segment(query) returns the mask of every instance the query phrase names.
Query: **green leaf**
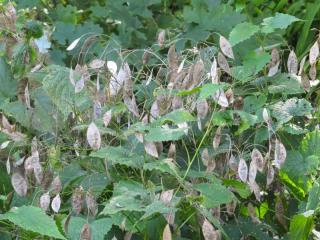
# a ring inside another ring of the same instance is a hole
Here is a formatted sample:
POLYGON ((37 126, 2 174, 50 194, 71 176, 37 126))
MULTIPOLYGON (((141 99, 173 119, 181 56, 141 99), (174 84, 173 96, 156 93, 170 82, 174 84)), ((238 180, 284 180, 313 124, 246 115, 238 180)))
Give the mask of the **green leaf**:
POLYGON ((271 59, 271 57, 269 53, 262 51, 250 51, 244 58, 243 65, 246 69, 250 69, 254 74, 256 74, 262 70, 271 59))
POLYGON ((222 204, 226 204, 230 202, 234 199, 234 197, 233 193, 228 190, 227 188, 222 185, 218 183, 212 183, 214 184, 206 183, 202 183, 194 186, 195 189, 201 192, 201 196, 203 197, 203 205, 207 208, 213 208, 218 206, 222 204))
POLYGON ((291 75, 283 73, 282 74, 278 74, 274 76, 270 79, 270 81, 272 85, 268 86, 268 91, 273 94, 278 94, 276 93, 283 94, 296 94, 303 93, 305 92, 301 85, 296 76, 291 75))
POLYGON ((312 188, 311 188, 309 192, 308 197, 306 208, 306 210, 315 210, 319 207, 320 199, 320 186, 318 182, 316 181, 315 181, 312 188))
POLYGON ((161 125, 165 123, 170 122, 177 124, 187 122, 194 121, 196 120, 189 112, 185 110, 179 109, 180 110, 175 110, 169 113, 155 121, 154 120, 154 124, 151 125, 153 126, 161 124, 159 125, 161 125))
POLYGON ((45 213, 42 209, 32 206, 23 206, 21 207, 13 207, 9 212, 0 215, 0 220, 8 220, 18 226, 28 231, 39 233, 39 234, 60 239, 66 239, 59 231, 57 226, 54 220, 45 214, 45 213))
POLYGON ((264 30, 269 29, 286 29, 289 25, 293 23, 293 22, 300 21, 300 19, 296 18, 297 17, 291 15, 280 13, 275 13, 277 14, 273 17, 270 17, 263 19, 262 25, 265 26, 264 30))
MULTIPOLYGON (((110 231, 112 227, 113 221, 111 218, 102 218, 89 222, 89 224, 92 236, 92 239, 97 240, 104 240, 105 235, 110 231)), ((72 240, 78 240, 80 236, 81 231, 84 224, 88 223, 88 222, 86 218, 78 217, 71 217, 68 227, 68 237, 72 240)))
POLYGON ((313 218, 312 216, 308 217, 306 217, 303 215, 295 215, 291 221, 290 220, 289 239, 294 240, 298 239, 301 240, 307 240, 310 234, 313 227, 313 218))
POLYGON ((249 197, 251 195, 251 191, 247 184, 241 182, 236 180, 230 179, 224 179, 223 182, 223 184, 227 186, 231 186, 241 197, 245 199, 249 197))
POLYGON ((291 98, 284 102, 281 101, 277 103, 271 107, 272 111, 272 116, 276 118, 280 123, 285 123, 291 120, 293 117, 304 116, 311 113, 312 109, 311 103, 304 99, 291 98))
POLYGON ((133 151, 130 151, 129 149, 120 146, 116 147, 108 146, 110 147, 102 148, 97 151, 90 154, 91 157, 94 157, 104 159, 108 159, 108 161, 110 161, 114 164, 118 164, 125 165, 130 167, 134 167, 138 168, 142 166, 144 161, 144 157, 141 155, 139 155, 133 151))
POLYGON ((205 84, 201 87, 200 92, 199 98, 200 100, 205 99, 209 97, 213 97, 211 96, 218 90, 224 87, 224 84, 216 84, 209 83, 205 84))
POLYGON ((144 170, 152 171, 155 170, 164 173, 168 173, 172 175, 176 175, 177 170, 175 164, 171 162, 167 160, 169 159, 166 159, 162 160, 158 160, 153 162, 147 163, 144 164, 143 167, 144 170))
POLYGON ((184 129, 180 128, 173 129, 171 128, 163 128, 159 127, 157 128, 152 128, 150 129, 148 134, 145 137, 146 141, 151 142, 174 141, 181 139, 185 134, 184 129))
POLYGON ((251 23, 245 22, 243 23, 241 23, 235 26, 230 33, 229 38, 229 40, 232 46, 234 46, 239 43, 248 39, 252 36, 259 31, 259 27, 251 23))
POLYGON ((302 141, 300 145, 301 151, 302 154, 306 157, 310 156, 311 155, 319 156, 320 158, 320 132, 319 130, 315 130, 312 132, 307 134, 302 141))
POLYGON ((13 77, 10 67, 7 63, 5 57, 1 56, 0 59, 0 104, 1 106, 1 101, 2 101, 6 98, 10 98, 14 97, 17 93, 17 83, 15 79, 13 77))
POLYGON ((155 200, 157 201, 154 201, 149 205, 145 208, 145 211, 144 215, 140 218, 143 219, 147 218, 157 213, 163 214, 174 213, 176 210, 174 208, 168 207, 165 205, 163 201, 155 200))

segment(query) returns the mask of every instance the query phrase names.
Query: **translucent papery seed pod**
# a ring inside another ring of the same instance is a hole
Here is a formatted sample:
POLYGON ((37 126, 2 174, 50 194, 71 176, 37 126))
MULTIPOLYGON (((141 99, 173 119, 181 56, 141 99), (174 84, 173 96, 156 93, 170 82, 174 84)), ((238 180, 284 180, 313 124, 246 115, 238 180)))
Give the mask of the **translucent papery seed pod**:
POLYGON ((47 211, 49 209, 50 203, 50 196, 48 192, 46 194, 45 192, 42 196, 41 194, 40 201, 40 207, 45 211, 47 211))
POLYGON ((93 240, 92 237, 91 231, 90 229, 90 225, 88 224, 84 224, 81 230, 80 236, 80 240, 93 240))
POLYGON ((53 180, 51 185, 52 193, 55 194, 59 194, 57 193, 61 192, 62 188, 62 184, 59 176, 56 176, 53 180))
POLYGON ((176 160, 176 147, 175 143, 171 143, 169 149, 168 154, 168 158, 170 158, 174 160, 176 160))
POLYGON ((161 30, 158 34, 157 41, 160 48, 162 48, 164 46, 165 40, 165 30, 161 30))
POLYGON ((218 63, 219 67, 227 73, 230 74, 231 72, 231 70, 229 64, 227 60, 224 56, 224 55, 219 52, 218 55, 218 63))
POLYGON ((217 150, 220 144, 221 140, 221 136, 222 128, 220 127, 218 127, 215 134, 213 141, 213 149, 216 150, 217 150))
POLYGON ((230 57, 228 58, 234 59, 234 56, 231 44, 230 43, 226 38, 221 35, 219 41, 219 43, 221 50, 225 56, 230 57))
POLYGON ((39 184, 41 184, 43 177, 43 171, 42 167, 40 163, 39 163, 35 165, 33 171, 34 169, 34 175, 36 179, 36 182, 39 184))
POLYGON ((83 188, 80 186, 81 187, 77 188, 73 191, 71 203, 72 203, 72 209, 77 215, 81 212, 83 205, 84 200, 83 197, 83 188))
POLYGON ((288 58, 287 65, 288 71, 290 74, 294 74, 296 75, 298 71, 298 60, 296 55, 294 51, 292 50, 291 50, 289 55, 288 58))
POLYGON ((96 200, 92 192, 92 189, 90 189, 86 194, 86 206, 87 204, 88 213, 89 215, 94 216, 96 215, 98 210, 97 205, 97 204, 96 200))
POLYGON ((216 230, 215 229, 211 223, 206 219, 205 219, 202 225, 202 230, 203 236, 205 240, 219 240, 221 239, 221 235, 220 231, 216 230))
POLYGON ((251 157, 252 161, 255 161, 256 162, 257 170, 260 170, 258 171, 263 172, 265 163, 264 158, 259 150, 255 148, 251 153, 251 157))
POLYGON ((11 177, 11 183, 15 191, 18 195, 22 197, 27 195, 28 188, 28 184, 27 179, 23 175, 18 172, 15 172, 11 177))
POLYGON ((204 98, 204 100, 197 101, 197 107, 196 105, 197 111, 197 116, 199 119, 203 119, 206 118, 206 117, 208 113, 209 107, 207 102, 204 98))

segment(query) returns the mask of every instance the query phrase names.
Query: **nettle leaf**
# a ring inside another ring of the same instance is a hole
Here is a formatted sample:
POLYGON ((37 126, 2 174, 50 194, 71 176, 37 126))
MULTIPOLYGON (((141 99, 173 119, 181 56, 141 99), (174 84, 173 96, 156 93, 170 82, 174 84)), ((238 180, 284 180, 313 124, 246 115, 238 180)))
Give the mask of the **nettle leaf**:
POLYGON ((162 201, 157 200, 155 201, 154 201, 149 205, 145 208, 145 212, 141 219, 145 219, 157 213, 164 214, 174 213, 177 210, 171 207, 166 206, 166 204, 162 201))
POLYGON ((250 69, 254 74, 256 74, 262 70, 271 59, 271 55, 269 53, 262 51, 250 51, 244 58, 243 65, 246 69, 250 69))
POLYGON ((6 98, 11 98, 15 96, 17 91, 17 83, 12 74, 11 71, 10 67, 7 63, 5 57, 1 56, 3 57, 0 57, 0 87, 1 85, 0 92, 0 101, 4 100, 6 98))
POLYGON ((195 189, 201 192, 201 196, 203 197, 203 205, 207 208, 213 208, 218 206, 222 204, 225 204, 231 202, 234 198, 234 196, 232 192, 222 185, 218 183, 212 183, 214 184, 208 183, 202 183, 194 186, 195 189))
POLYGON ((259 31, 259 27, 251 23, 245 22, 243 23, 241 23, 235 26, 230 33, 229 38, 229 40, 232 46, 234 46, 239 43, 248 39, 252 36, 259 31))
POLYGON ((106 159, 114 164, 118 164, 125 165, 130 167, 134 167, 138 168, 142 166, 144 159, 143 155, 136 154, 134 150, 130 150, 124 147, 119 146, 117 147, 108 146, 110 147, 102 148, 97 151, 90 154, 91 157, 101 158, 102 159, 106 159))
POLYGON ((172 175, 176 175, 177 170, 175 166, 172 162, 167 159, 163 159, 165 160, 158 160, 153 162, 147 163, 146 162, 143 166, 143 169, 146 170, 152 171, 155 170, 164 173, 168 173, 172 175))
POLYGON ((113 195, 110 200, 106 203, 105 207, 101 213, 101 215, 112 215, 124 211, 132 211, 143 212, 148 204, 147 198, 149 193, 140 183, 132 181, 120 181, 114 185, 113 195))
POLYGON ((286 29, 289 25, 293 23, 293 22, 300 21, 300 19, 299 19, 294 16, 286 14, 280 13, 275 13, 277 14, 273 17, 270 17, 263 19, 262 25, 264 26, 263 31, 267 30, 268 29, 286 29))
POLYGON ((189 112, 185 110, 179 109, 180 110, 175 110, 161 117, 157 120, 152 123, 153 126, 161 125, 167 122, 171 122, 177 124, 183 123, 185 122, 196 121, 196 118, 189 113, 189 112))
POLYGON ((308 197, 306 208, 306 210, 315 210, 319 207, 320 199, 320 184, 316 181, 315 181, 312 187, 309 192, 308 197))
POLYGON ((185 129, 183 128, 178 128, 174 129, 170 128, 159 127, 157 128, 152 128, 148 131, 150 132, 145 136, 145 140, 149 142, 154 142, 171 141, 175 141, 181 139, 185 134, 185 129))
POLYGON ((301 153, 306 157, 310 156, 311 155, 320 156, 320 132, 319 130, 315 130, 315 131, 309 133, 305 136, 300 145, 301 153))
POLYGON ((87 98, 83 92, 76 94, 74 88, 69 79, 70 69, 68 68, 56 65, 52 65, 43 70, 46 74, 42 82, 43 88, 46 92, 55 106, 58 108, 65 118, 74 110, 74 106, 80 110, 83 110, 91 106, 91 102, 89 98, 87 98))
POLYGON ((216 84, 209 83, 205 84, 201 87, 199 96, 199 100, 202 100, 212 96, 215 93, 219 90, 225 87, 225 84, 216 84))
POLYGON ((273 94, 279 93, 282 94, 296 94, 303 93, 305 92, 298 79, 297 76, 296 76, 283 73, 282 74, 278 74, 274 76, 270 79, 270 81, 272 85, 268 86, 268 91, 273 94))
POLYGON ((289 121, 294 117, 301 116, 306 116, 306 115, 311 113, 312 109, 311 103, 304 99, 292 98, 284 102, 281 101, 272 106, 272 115, 281 123, 285 123, 289 121))
POLYGON ((13 223, 26 230, 34 232, 47 236, 60 239, 66 239, 59 231, 57 226, 54 220, 45 214, 45 212, 40 208, 32 206, 23 206, 21 207, 13 207, 9 212, 0 215, 0 220, 8 220, 13 223))
MULTIPOLYGON (((110 231, 112 227, 113 221, 111 218, 101 218, 96 220, 92 221, 89 222, 90 232, 91 230, 92 239, 97 240, 103 240, 106 234, 110 231)), ((84 225, 88 223, 87 219, 83 217, 71 217, 68 227, 68 232, 67 236, 68 236, 70 240, 78 240, 80 236, 81 231, 84 225)))

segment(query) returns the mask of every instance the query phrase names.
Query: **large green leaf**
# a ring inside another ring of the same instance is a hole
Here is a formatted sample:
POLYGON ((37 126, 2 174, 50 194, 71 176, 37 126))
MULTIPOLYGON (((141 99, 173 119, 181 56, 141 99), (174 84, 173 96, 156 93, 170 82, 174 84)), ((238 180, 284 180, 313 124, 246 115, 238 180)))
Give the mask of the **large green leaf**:
POLYGON ((312 109, 311 103, 304 99, 291 98, 284 102, 280 101, 279 102, 272 106, 272 115, 281 123, 285 123, 291 120, 293 117, 304 116, 311 113, 312 109))
POLYGON ((0 215, 0 220, 8 220, 13 223, 26 230, 38 233, 47 236, 60 239, 65 239, 65 237, 60 233, 56 224, 54 220, 45 214, 45 213, 42 209, 32 206, 24 206, 20 207, 13 207, 9 212, 0 215))
POLYGON ((291 221, 290 220, 289 239, 294 240, 298 240, 296 239, 302 240, 306 240, 308 239, 310 234, 313 227, 313 218, 312 216, 306 217, 303 215, 295 215, 291 221))
POLYGON ((243 41, 248 39, 252 36, 259 31, 259 27, 251 23, 245 22, 243 23, 241 23, 235 26, 230 33, 229 40, 231 44, 233 46, 243 41))
POLYGON ((294 22, 299 21, 301 20, 299 19, 294 16, 292 16, 287 14, 279 13, 275 13, 277 14, 273 17, 270 17, 263 19, 262 25, 264 26, 263 31, 267 33, 268 33, 274 29, 284 29, 294 22))
POLYGON ((14 97, 17 93, 17 83, 15 79, 14 79, 10 69, 10 67, 7 63, 5 57, 1 56, 0 59, 0 104, 1 106, 1 101, 5 99, 6 98, 10 98, 14 97))
POLYGON ((282 74, 278 74, 270 78, 271 85, 268 87, 268 91, 273 94, 287 94, 287 95, 291 94, 295 94, 304 93, 305 92, 296 76, 290 75, 283 73, 282 74))
POLYGON ((234 197, 233 193, 228 190, 227 188, 222 185, 218 183, 212 183, 214 184, 206 183, 202 183, 194 186, 195 189, 201 192, 201 196, 203 197, 203 205, 207 208, 213 208, 218 206, 222 204, 225 204, 231 202, 234 198, 234 197))
POLYGON ((184 130, 186 129, 178 128, 173 129, 171 128, 165 128, 159 127, 157 128, 151 128, 149 132, 145 137, 146 141, 151 142, 171 141, 175 141, 181 139, 185 134, 184 130))
POLYGON ((106 159, 114 164, 120 164, 125 165, 130 167, 134 167, 138 168, 141 167, 144 161, 144 157, 141 155, 139 155, 133 151, 121 146, 116 147, 110 146, 109 147, 103 148, 97 151, 90 154, 91 157, 101 158, 102 159, 106 159))
POLYGON ((316 181, 315 181, 312 188, 311 188, 309 192, 308 197, 306 208, 306 210, 315 210, 319 207, 320 201, 320 184, 316 181))
MULTIPOLYGON (((93 240, 104 240, 105 235, 111 230, 113 222, 111 218, 102 218, 92 221, 90 221, 89 224, 93 240)), ((71 240, 76 240, 80 239, 80 235, 82 228, 84 224, 88 223, 87 219, 86 218, 78 217, 71 217, 68 227, 68 238, 71 240)))

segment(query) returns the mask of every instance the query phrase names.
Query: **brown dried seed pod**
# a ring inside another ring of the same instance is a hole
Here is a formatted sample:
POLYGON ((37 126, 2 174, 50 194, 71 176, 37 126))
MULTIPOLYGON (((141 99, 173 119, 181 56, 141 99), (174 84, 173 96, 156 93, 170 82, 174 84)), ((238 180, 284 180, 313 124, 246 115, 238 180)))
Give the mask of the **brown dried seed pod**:
POLYGON ((227 59, 224 56, 224 55, 219 52, 218 55, 218 63, 219 67, 227 73, 230 74, 231 72, 227 59))
POLYGON ((225 56, 230 57, 228 58, 234 59, 234 56, 231 44, 230 43, 225 37, 221 36, 220 37, 219 42, 221 50, 225 56))
POLYGON ((83 188, 80 186, 81 187, 77 188, 73 191, 71 203, 72 205, 72 209, 77 215, 81 212, 84 200, 83 197, 83 188))
POLYGON ((253 162, 254 160, 256 163, 257 168, 260 172, 264 172, 263 171, 265 163, 264 159, 261 153, 258 149, 254 148, 251 154, 251 158, 253 162))

